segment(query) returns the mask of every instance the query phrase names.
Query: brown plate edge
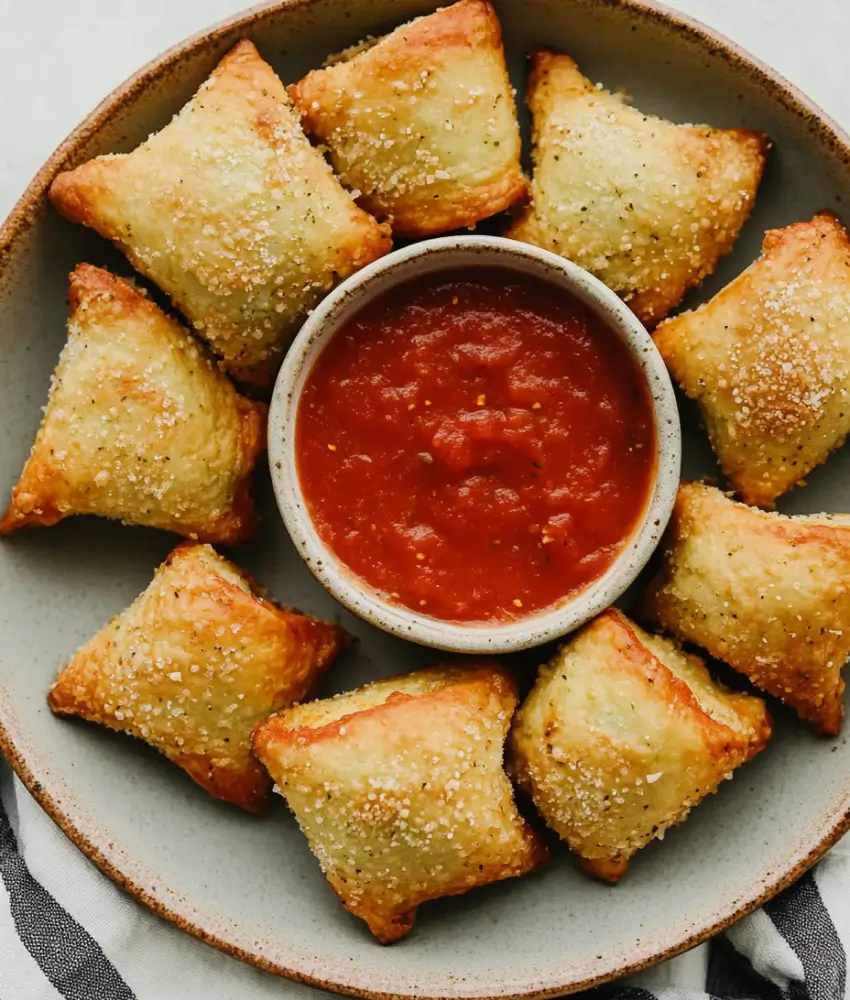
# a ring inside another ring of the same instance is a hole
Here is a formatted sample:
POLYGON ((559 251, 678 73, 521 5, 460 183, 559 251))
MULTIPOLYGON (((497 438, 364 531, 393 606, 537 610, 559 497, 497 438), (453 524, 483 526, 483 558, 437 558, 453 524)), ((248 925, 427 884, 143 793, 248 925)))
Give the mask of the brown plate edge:
MULTIPOLYGON (((530 1000, 553 997, 601 986, 623 976, 633 974, 686 951, 716 935, 787 888, 822 857, 850 828, 850 809, 831 818, 823 838, 808 847, 792 867, 731 913, 688 935, 680 943, 624 965, 620 968, 584 979, 544 984, 522 993, 468 994, 464 992, 441 996, 402 994, 325 981, 276 963, 220 937, 173 911, 144 887, 130 880, 71 819, 31 770, 26 759, 11 738, 0 701, 0 750, 33 798, 63 832, 104 874, 159 916, 203 942, 256 967, 297 982, 369 1000, 457 1000, 458 996, 478 1000, 530 1000)), ((0 281, 13 258, 18 241, 35 222, 50 183, 89 138, 139 90, 165 73, 188 53, 215 43, 283 9, 311 6, 317 0, 278 0, 253 7, 190 36, 156 57, 118 86, 70 133, 39 170, 0 227, 0 281)), ((790 112, 800 118, 824 145, 850 165, 850 135, 801 91, 782 76, 722 34, 691 17, 652 0, 594 0, 606 6, 620 8, 644 20, 653 21, 701 43, 706 50, 742 70, 790 112)))

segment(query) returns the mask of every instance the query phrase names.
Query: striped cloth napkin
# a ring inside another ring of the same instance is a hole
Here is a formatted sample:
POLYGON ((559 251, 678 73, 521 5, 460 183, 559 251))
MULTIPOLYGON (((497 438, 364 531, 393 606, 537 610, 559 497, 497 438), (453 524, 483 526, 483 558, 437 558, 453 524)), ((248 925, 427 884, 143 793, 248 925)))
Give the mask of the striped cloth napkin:
MULTIPOLYGON (((70 843, 0 760, 0 1000, 262 1000, 319 1000, 319 991, 272 976, 241 963, 184 934, 152 914, 110 882, 70 843)), ((600 1000, 714 1000, 725 998, 756 1000, 844 1000, 846 994, 846 950, 850 945, 850 834, 818 866, 780 896, 712 942, 638 976, 592 995, 600 1000)))

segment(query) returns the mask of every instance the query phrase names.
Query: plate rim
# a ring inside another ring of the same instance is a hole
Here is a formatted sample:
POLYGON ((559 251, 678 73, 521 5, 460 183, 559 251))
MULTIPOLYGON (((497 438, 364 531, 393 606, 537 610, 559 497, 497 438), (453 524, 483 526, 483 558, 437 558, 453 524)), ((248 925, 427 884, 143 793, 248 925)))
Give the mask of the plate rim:
MULTIPOLYGON (((461 991, 439 995, 405 994, 331 981, 287 966, 250 951, 186 917, 129 876, 97 845, 95 834, 74 821, 31 767, 26 752, 13 741, 14 712, 0 697, 0 751, 32 797, 75 846, 111 880, 160 917, 199 940, 239 960, 292 981, 366 1000, 457 1000, 461 997, 477 1000, 528 1000, 560 996, 597 987, 653 966, 706 941, 764 904, 807 872, 850 828, 850 806, 825 820, 824 826, 755 894, 726 915, 687 934, 682 940, 615 969, 578 979, 565 972, 522 992, 472 993, 461 991)), ((56 174, 73 162, 81 147, 141 90, 165 76, 183 58, 255 26, 280 11, 310 7, 322 0, 273 0, 250 7, 184 38, 151 60, 111 91, 64 139, 35 174, 0 227, 0 283, 15 257, 18 242, 38 220, 48 188, 56 174)), ((850 165, 850 134, 787 78, 720 32, 689 15, 652 0, 593 0, 597 5, 624 10, 629 16, 655 23, 682 36, 746 74, 850 165)), ((22 748, 28 739, 19 733, 22 748)))

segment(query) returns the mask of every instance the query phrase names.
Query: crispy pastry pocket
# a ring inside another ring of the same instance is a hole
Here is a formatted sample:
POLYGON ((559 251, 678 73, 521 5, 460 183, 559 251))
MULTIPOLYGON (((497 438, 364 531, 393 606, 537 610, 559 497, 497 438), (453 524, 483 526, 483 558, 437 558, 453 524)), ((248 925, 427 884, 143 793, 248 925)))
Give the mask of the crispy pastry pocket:
POLYGON ((728 499, 720 490, 700 484, 682 484, 663 549, 662 566, 643 597, 642 614, 684 641, 695 643, 747 676, 758 687, 779 698, 824 734, 837 735, 842 724, 844 683, 840 672, 850 652, 850 515, 787 516, 759 511, 728 499))
POLYGON ((527 872, 546 858, 546 851, 517 812, 510 783, 502 767, 503 744, 517 699, 514 682, 496 662, 483 660, 466 667, 437 667, 374 683, 354 692, 288 710, 256 727, 253 746, 287 800, 331 884, 349 910, 366 921, 373 934, 385 944, 401 938, 411 930, 419 903, 527 872))
POLYGON ((520 784, 529 791, 543 818, 582 859, 587 872, 615 883, 624 875, 632 854, 682 820, 703 797, 716 791, 722 780, 763 748, 772 730, 764 702, 747 694, 734 694, 712 680, 700 657, 685 653, 670 639, 649 635, 614 609, 604 612, 565 644, 540 673, 535 686, 517 714, 509 745, 511 766, 520 784))
POLYGON ((222 359, 228 371, 240 380, 265 389, 271 384, 283 353, 303 317, 336 280, 344 278, 390 249, 389 233, 356 205, 303 133, 283 84, 250 42, 242 41, 226 56, 195 96, 167 126, 129 154, 101 156, 57 177, 49 192, 54 205, 69 218, 88 225, 117 244, 140 271, 161 287, 222 359))
POLYGON ((163 529, 208 542, 232 543, 250 536, 257 522, 252 496, 252 474, 257 458, 265 448, 265 407, 241 397, 192 336, 129 283, 100 269, 81 263, 70 276, 70 314, 67 340, 53 377, 48 403, 33 448, 0 526, 4 534, 29 525, 51 525, 72 514, 90 514, 163 529))
POLYGON ((549 249, 583 266, 623 297, 643 322, 654 325, 682 300, 685 292, 713 271, 719 258, 731 248, 752 207, 769 146, 766 136, 742 129, 720 130, 705 126, 677 125, 632 108, 621 95, 598 89, 581 73, 571 57, 538 50, 532 53, 532 68, 526 97, 533 116, 534 166, 531 203, 507 235, 549 249))
POLYGON ((288 91, 302 113, 305 129, 327 147, 334 167, 348 188, 359 192, 359 203, 370 212, 391 221, 394 233, 407 236, 422 236, 471 225, 512 205, 527 195, 527 183, 520 166, 520 137, 512 89, 506 69, 499 22, 490 3, 477 0, 461 1, 403 26, 373 44, 355 47, 327 68, 311 72, 288 91))
POLYGON ((823 212, 810 221, 766 233, 761 257, 706 304, 660 325, 654 339, 671 372, 687 394, 697 401, 719 461, 732 486, 746 503, 770 508, 777 497, 797 484, 841 443, 850 429, 850 239, 845 227, 833 215, 823 212))
POLYGON ((181 767, 211 795, 255 813, 267 807, 272 782, 252 754, 250 739, 254 724, 310 694, 318 678, 348 639, 340 628, 282 608, 255 592, 248 577, 208 546, 184 542, 174 550, 138 599, 77 652, 49 692, 49 705, 56 714, 78 716, 143 739, 181 767))

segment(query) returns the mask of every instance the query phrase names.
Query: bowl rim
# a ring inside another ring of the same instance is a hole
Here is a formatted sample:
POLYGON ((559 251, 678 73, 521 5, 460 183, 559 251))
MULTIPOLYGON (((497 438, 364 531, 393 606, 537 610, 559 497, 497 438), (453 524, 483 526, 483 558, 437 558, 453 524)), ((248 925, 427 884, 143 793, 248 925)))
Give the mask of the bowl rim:
POLYGON ((400 638, 452 653, 496 655, 523 650, 565 637, 620 598, 649 561, 672 514, 681 471, 681 426, 673 385, 663 361, 646 328, 616 294, 583 268, 543 248, 498 236, 452 235, 413 243, 379 258, 345 280, 325 297, 305 321, 286 354, 271 396, 268 430, 268 461, 276 503, 293 543, 313 575, 336 600, 354 614, 400 638), (604 572, 579 591, 556 604, 510 622, 496 624, 440 620, 392 602, 347 567, 318 534, 300 485, 297 468, 297 427, 301 397, 310 372, 343 325, 370 302, 415 278, 424 262, 430 275, 457 268, 493 267, 541 279, 583 304, 626 348, 639 371, 651 401, 656 443, 655 466, 640 518, 620 544, 619 551, 604 572))
MULTIPOLYGON (((49 771, 37 773, 30 764, 35 754, 26 734, 17 730, 12 709, 0 697, 0 750, 32 797, 65 834, 103 873, 158 915, 198 939, 238 959, 294 981, 367 1000, 412 1000, 414 995, 326 980, 270 959, 219 935, 188 914, 175 897, 158 896, 153 888, 124 873, 120 849, 98 840, 94 825, 78 811, 72 798, 63 799, 60 782, 51 783, 49 771)), ((188 36, 142 66, 104 98, 59 145, 34 176, 0 227, 0 283, 15 257, 18 242, 38 220, 48 187, 57 174, 77 162, 82 147, 126 104, 166 74, 190 53, 229 42, 279 11, 309 7, 322 0, 272 0, 254 6, 188 36)), ((593 988, 650 967, 682 953, 716 935, 790 886, 850 829, 850 803, 844 811, 828 818, 758 890, 740 901, 731 912, 708 914, 702 925, 685 933, 680 940, 653 948, 651 952, 609 970, 578 976, 565 972, 520 992, 417 994, 414 1000, 456 1000, 461 996, 484 1000, 530 1000, 553 997, 593 988)), ((850 165, 850 134, 803 92, 780 73, 717 30, 656 0, 594 0, 598 5, 625 10, 633 18, 669 29, 742 72, 794 117, 803 122, 814 139, 850 165)))

